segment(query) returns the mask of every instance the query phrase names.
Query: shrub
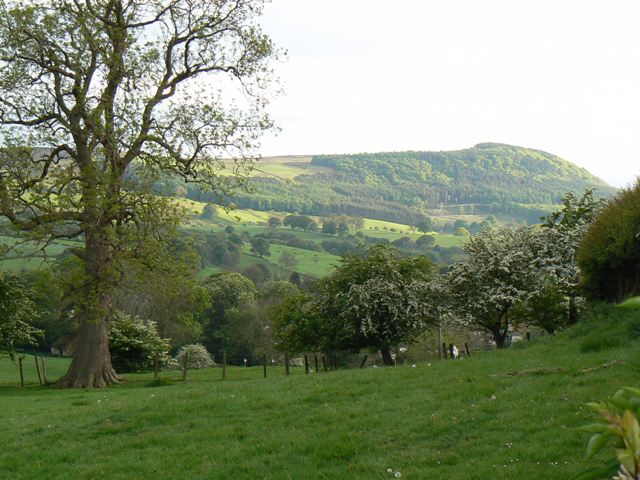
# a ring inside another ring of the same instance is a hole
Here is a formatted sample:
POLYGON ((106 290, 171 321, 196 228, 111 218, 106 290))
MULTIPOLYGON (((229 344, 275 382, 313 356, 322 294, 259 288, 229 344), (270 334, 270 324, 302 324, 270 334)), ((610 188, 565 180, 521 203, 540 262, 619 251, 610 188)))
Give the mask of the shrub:
POLYGON ((207 349, 202 344, 191 344, 181 347, 175 358, 176 361, 182 370, 183 374, 183 380, 186 379, 188 370, 193 369, 203 369, 212 366, 214 363, 207 349))
POLYGON ((574 480, 594 480, 602 478, 611 478, 614 474, 616 479, 623 480, 640 480, 640 427, 638 421, 640 414, 640 389, 627 387, 618 391, 611 401, 587 404, 591 409, 598 413, 600 417, 599 422, 583 427, 583 430, 593 434, 588 443, 587 450, 587 459, 592 458, 608 444, 613 444, 615 455, 611 455, 605 462, 603 466, 592 468, 573 477, 574 480))
POLYGON ((584 237, 577 257, 583 276, 583 284, 587 294, 592 298, 604 300, 617 300, 629 296, 640 294, 640 178, 633 187, 624 190, 605 206, 584 237))
POLYGON ((111 354, 113 367, 119 372, 124 373, 131 372, 148 371, 157 366, 168 363, 169 340, 161 338, 158 333, 155 322, 147 321, 131 316, 119 311, 114 311, 109 323, 109 349, 111 354))

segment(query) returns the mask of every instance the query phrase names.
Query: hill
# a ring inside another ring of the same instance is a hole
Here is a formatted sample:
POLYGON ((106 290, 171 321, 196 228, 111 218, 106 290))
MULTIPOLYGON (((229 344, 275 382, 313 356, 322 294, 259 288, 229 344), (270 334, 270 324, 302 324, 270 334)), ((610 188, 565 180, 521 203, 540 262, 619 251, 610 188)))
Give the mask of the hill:
MULTIPOLYGON (((611 194, 616 190, 584 169, 554 155, 539 150, 494 143, 483 143, 470 148, 456 151, 428 152, 417 151, 263 158, 258 164, 252 179, 253 193, 234 195, 227 200, 243 208, 294 212, 312 215, 346 214, 410 224, 425 215, 437 217, 444 213, 492 214, 515 220, 533 223, 559 203, 562 195, 568 191, 581 192, 588 188, 595 188, 603 197, 611 194)), ((188 187, 187 197, 206 201, 207 197, 195 187, 188 187)))
MULTIPOLYGON (((587 435, 575 428, 593 422, 584 402, 606 399, 622 386, 637 384, 640 361, 640 327, 637 314, 599 306, 578 325, 556 336, 540 338, 505 351, 481 352, 459 361, 443 361, 390 368, 341 370, 305 376, 303 369, 293 367, 291 376, 285 377, 282 367, 269 367, 267 380, 262 378, 262 367, 229 368, 224 382, 219 367, 192 373, 189 381, 181 383, 179 371, 162 372, 165 387, 151 387, 152 374, 129 375, 126 382, 108 390, 78 391, 38 387, 32 357, 25 362, 28 388, 19 389, 16 364, 5 359, 0 361, 0 410, 6 413, 3 422, 7 433, 0 438, 0 468, 2 478, 25 479, 157 478, 310 479, 390 479, 397 470, 402 478, 531 479, 565 480, 582 469, 587 435)), ((48 379, 63 374, 68 359, 48 359, 48 379)))

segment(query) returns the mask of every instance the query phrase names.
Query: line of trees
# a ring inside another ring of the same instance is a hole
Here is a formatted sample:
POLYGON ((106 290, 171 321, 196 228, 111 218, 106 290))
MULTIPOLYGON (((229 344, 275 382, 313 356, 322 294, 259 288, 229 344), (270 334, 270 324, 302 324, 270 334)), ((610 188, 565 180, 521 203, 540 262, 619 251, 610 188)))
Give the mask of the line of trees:
POLYGON ((484 229, 479 235, 471 238, 464 248, 468 257, 441 275, 426 256, 401 256, 397 250, 385 245, 374 246, 365 254, 348 254, 332 274, 319 282, 315 291, 287 300, 274 314, 280 347, 297 352, 312 350, 358 350, 364 348, 379 349, 386 364, 391 363, 390 350, 402 343, 408 343, 430 326, 449 320, 490 333, 498 348, 505 347, 513 324, 536 325, 551 333, 576 321, 583 301, 577 257, 581 239, 589 228, 596 228, 595 218, 602 218, 603 201, 595 198, 590 189, 580 198, 569 192, 563 199, 563 208, 543 219, 543 224, 533 227, 497 227, 484 229))

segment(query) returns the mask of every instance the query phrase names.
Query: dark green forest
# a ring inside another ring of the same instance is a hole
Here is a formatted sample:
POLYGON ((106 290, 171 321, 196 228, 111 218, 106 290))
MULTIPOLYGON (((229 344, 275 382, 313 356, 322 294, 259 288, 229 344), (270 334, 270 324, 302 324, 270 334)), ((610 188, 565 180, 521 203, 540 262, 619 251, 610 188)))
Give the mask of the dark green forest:
MULTIPOLYGON (((324 155, 313 156, 308 174, 299 175, 294 179, 280 179, 274 176, 258 176, 251 179, 252 192, 234 194, 226 200, 242 208, 295 212, 310 215, 324 215, 343 214, 414 224, 426 215, 432 216, 434 210, 457 206, 452 213, 508 216, 512 219, 534 223, 560 201, 562 194, 568 191, 580 192, 593 187, 602 196, 610 196, 616 190, 584 169, 554 155, 538 150, 493 143, 483 143, 464 150, 435 152, 406 151, 400 152, 324 155)), ((187 198, 206 201, 213 200, 195 186, 188 186, 187 198)))

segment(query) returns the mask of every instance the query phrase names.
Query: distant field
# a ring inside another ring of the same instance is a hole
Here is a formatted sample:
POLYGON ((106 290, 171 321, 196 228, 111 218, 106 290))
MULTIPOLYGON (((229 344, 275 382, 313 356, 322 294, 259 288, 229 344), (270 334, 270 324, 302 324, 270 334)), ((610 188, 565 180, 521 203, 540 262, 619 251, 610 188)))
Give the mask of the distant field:
MULTIPOLYGON (((226 212, 222 207, 216 206, 216 217, 204 220, 199 217, 206 203, 180 198, 175 201, 194 216, 184 222, 184 229, 203 232, 222 232, 227 225, 232 225, 237 232, 247 232, 252 235, 276 231, 290 233, 301 239, 319 244, 326 240, 340 239, 340 236, 323 234, 319 232, 310 232, 281 227, 274 230, 264 225, 272 215, 283 219, 288 213, 260 211, 248 209, 237 209, 226 212)), ((261 260, 249 252, 249 247, 245 246, 238 268, 241 270, 257 262, 276 264, 281 252, 290 249, 299 260, 297 272, 318 277, 329 273, 339 258, 326 252, 316 252, 284 246, 272 245, 272 257, 261 260)), ((423 233, 413 233, 408 225, 364 218, 364 227, 359 231, 368 236, 387 239, 391 241, 407 236, 415 240, 423 233)), ((12 251, 0 261, 0 268, 16 273, 23 270, 29 270, 47 266, 40 252, 33 252, 30 256, 28 247, 25 256, 18 258, 12 251)), ((467 241, 467 237, 460 237, 449 234, 434 233, 436 244, 444 247, 461 246, 467 241)), ((71 246, 82 247, 81 242, 67 241, 57 241, 46 248, 47 255, 52 260, 71 246)), ((200 278, 222 270, 221 268, 211 266, 198 273, 200 278)), ((0 236, 0 242, 11 246, 17 241, 14 237, 0 236)), ((317 222, 321 222, 321 217, 313 217, 317 222)), ((356 233, 355 229, 351 228, 350 234, 356 233)))
MULTIPOLYGON (((250 252, 250 245, 246 244, 243 247, 242 252, 237 270, 242 270, 253 264, 260 263, 274 267, 277 269, 280 256, 283 252, 288 252, 294 255, 298 261, 297 265, 293 270, 303 274, 318 277, 324 276, 331 272, 334 266, 338 264, 340 257, 324 252, 316 252, 283 245, 271 245, 270 250, 271 256, 262 258, 250 252)), ((224 268, 212 266, 204 269, 199 272, 199 276, 203 278, 213 273, 218 273, 224 271, 224 268)))

